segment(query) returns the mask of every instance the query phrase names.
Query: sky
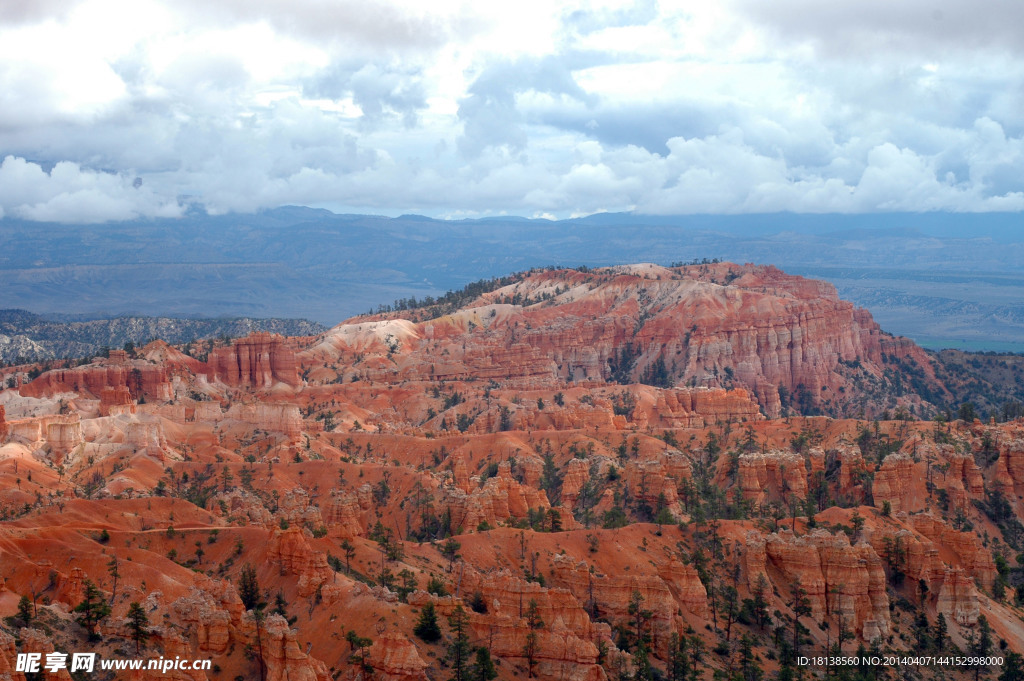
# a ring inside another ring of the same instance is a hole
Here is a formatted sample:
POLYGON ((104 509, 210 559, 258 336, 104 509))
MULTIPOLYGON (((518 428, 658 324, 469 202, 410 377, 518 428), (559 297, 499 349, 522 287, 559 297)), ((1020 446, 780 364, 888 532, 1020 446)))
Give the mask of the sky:
POLYGON ((412 213, 448 218, 512 215, 561 218, 614 210, 653 214, 804 212, 1021 211, 1024 206, 1024 4, 1017 0, 829 0, 731 0, 688 2, 380 0, 3 0, 0 14, 0 215, 30 220, 89 223, 181 215, 196 207, 218 215, 294 204, 385 215, 412 213))

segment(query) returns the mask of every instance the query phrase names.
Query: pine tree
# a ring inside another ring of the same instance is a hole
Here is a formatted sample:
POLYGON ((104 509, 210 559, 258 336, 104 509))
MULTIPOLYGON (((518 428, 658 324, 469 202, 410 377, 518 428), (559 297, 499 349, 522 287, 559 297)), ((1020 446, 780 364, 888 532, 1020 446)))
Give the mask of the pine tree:
POLYGON ((691 661, 687 646, 687 638, 676 633, 672 633, 670 641, 670 655, 667 670, 670 681, 685 681, 688 679, 691 667, 691 661))
POLYGON ((726 621, 726 641, 731 641, 731 631, 732 625, 739 613, 739 601, 737 589, 733 586, 729 585, 721 586, 719 591, 721 600, 721 605, 720 610, 726 621))
POLYGON ((932 643, 929 634, 929 624, 924 610, 918 610, 914 619, 913 630, 916 643, 915 651, 919 653, 926 652, 932 643))
POLYGON ((141 646, 150 637, 151 633, 148 628, 149 622, 147 614, 139 602, 131 602, 127 615, 132 639, 136 645, 136 653, 139 654, 141 646))
POLYGON ((344 553, 346 564, 346 574, 351 574, 350 563, 355 554, 355 550, 354 547, 348 539, 344 539, 340 545, 340 546, 344 553))
POLYGON ((120 576, 119 569, 119 563, 116 556, 112 556, 107 564, 107 569, 112 581, 112 585, 110 601, 111 606, 113 605, 116 595, 118 580, 120 576))
MULTIPOLYGON (((972 633, 968 641, 968 649, 970 656, 978 658, 984 658, 990 655, 993 647, 992 630, 985 615, 981 615, 978 619, 978 627, 977 631, 972 633)), ((977 681, 982 673, 988 673, 987 665, 975 664, 972 666, 974 670, 974 679, 977 681)))
POLYGON ((633 619, 633 634, 637 647, 644 644, 648 640, 645 631, 645 623, 649 621, 653 616, 652 611, 641 608, 644 600, 642 594, 638 591, 634 590, 631 595, 628 607, 627 612, 633 619))
POLYGON ((412 571, 407 568, 403 568, 397 575, 401 580, 401 584, 396 588, 401 602, 407 602, 407 598, 409 594, 416 590, 417 586, 416 575, 412 571))
POLYGON ((943 613, 939 613, 935 625, 935 635, 934 635, 936 650, 940 653, 944 652, 946 643, 948 639, 948 632, 946 620, 943 613))
POLYGON ((764 673, 757 661, 753 651, 753 640, 745 634, 741 637, 740 644, 740 669, 742 681, 759 681, 764 678, 764 673))
POLYGON ((450 538, 441 545, 440 550, 443 556, 449 560, 449 566, 448 571, 451 572, 454 560, 459 557, 458 552, 462 545, 454 538, 450 538))
POLYGON ((18 618, 22 621, 23 626, 27 626, 32 620, 32 605, 27 596, 21 596, 19 601, 17 610, 18 614, 18 618))
POLYGON ((448 619, 449 626, 452 631, 453 639, 449 646, 447 659, 452 665, 453 673, 451 677, 452 681, 463 681, 467 680, 466 669, 471 651, 468 632, 469 626, 469 615, 459 605, 448 619))
POLYGON ((554 533, 562 531, 561 513, 555 508, 549 508, 546 515, 548 525, 550 532, 554 533))
POLYGON ((242 568, 237 585, 238 594, 246 610, 255 610, 259 608, 261 595, 258 579, 255 568, 248 564, 242 568))
POLYGON ((262 645, 262 626, 265 616, 264 610, 266 603, 261 600, 261 591, 256 571, 250 564, 246 564, 241 571, 237 586, 238 593, 246 610, 252 611, 256 630, 257 648, 255 653, 261 681, 265 678, 264 659, 262 645))
POLYGON ((359 666, 364 675, 364 678, 372 672, 372 668, 366 655, 366 649, 372 645, 372 639, 359 637, 354 630, 349 630, 346 635, 346 639, 350 644, 351 650, 354 651, 348 661, 359 666))
POLYGON ((654 678, 649 658, 647 647, 642 640, 638 645, 636 654, 634 656, 634 666, 635 670, 633 678, 637 681, 650 681, 654 678))
POLYGON ((100 640, 100 636, 96 633, 96 629, 99 623, 110 615, 111 611, 110 607, 106 602, 101 591, 95 585, 92 581, 87 579, 84 584, 84 600, 73 609, 78 614, 75 619, 87 629, 90 640, 95 641, 100 640))
POLYGON ((534 599, 530 599, 525 615, 527 622, 529 632, 526 636, 525 644, 523 648, 523 655, 527 658, 528 670, 528 677, 531 678, 535 677, 534 668, 536 663, 537 641, 537 631, 544 627, 544 623, 539 614, 538 602, 534 599))
POLYGON ((667 670, 670 681, 696 681, 700 676, 700 658, 703 653, 703 647, 699 636, 692 634, 693 630, 689 629, 691 635, 683 636, 673 633, 669 645, 669 664, 667 670))
POLYGON ((275 597, 274 606, 271 612, 279 615, 283 617, 287 620, 288 618, 287 608, 288 604, 282 591, 279 589, 275 597))
POLYGON ((481 647, 476 650, 475 660, 469 671, 469 681, 490 681, 498 676, 498 674, 487 647, 481 647))
POLYGON ((799 579, 796 579, 791 585, 791 592, 792 596, 789 605, 793 613, 793 637, 792 646, 794 655, 798 654, 800 641, 800 631, 802 627, 799 621, 800 616, 809 616, 812 612, 806 590, 803 588, 799 579))
POLYGON ((688 632, 690 655, 692 662, 689 681, 698 681, 701 675, 701 666, 704 656, 705 649, 703 640, 690 628, 688 632))
POLYGON ((766 596, 768 592, 769 584, 765 576, 762 572, 758 577, 753 593, 753 613, 758 626, 763 631, 765 626, 769 621, 771 616, 768 607, 768 602, 766 596))
POLYGON ((562 477, 554 461, 553 455, 549 452, 543 455, 543 461, 542 474, 540 480, 540 488, 545 491, 549 500, 553 504, 557 504, 560 498, 562 483, 562 477))
POLYGON ((423 608, 419 619, 414 628, 414 634, 421 639, 429 643, 433 643, 437 641, 441 638, 441 632, 438 624, 435 607, 433 602, 428 602, 423 608))
POLYGON ((776 681, 796 681, 797 677, 797 673, 793 665, 793 658, 785 658, 782 662, 775 678, 776 681))
POLYGON ((864 517, 856 509, 850 518, 853 529, 853 534, 852 539, 855 543, 859 538, 865 523, 864 517))
POLYGON ((266 671, 266 667, 262 645, 262 627, 266 617, 264 609, 266 603, 259 603, 256 607, 251 610, 256 629, 256 636, 257 646, 253 653, 253 657, 258 667, 260 681, 264 681, 266 671))
POLYGON ((998 681, 1024 681, 1024 658, 1020 653, 1010 652, 1005 659, 1001 674, 998 678, 998 681))

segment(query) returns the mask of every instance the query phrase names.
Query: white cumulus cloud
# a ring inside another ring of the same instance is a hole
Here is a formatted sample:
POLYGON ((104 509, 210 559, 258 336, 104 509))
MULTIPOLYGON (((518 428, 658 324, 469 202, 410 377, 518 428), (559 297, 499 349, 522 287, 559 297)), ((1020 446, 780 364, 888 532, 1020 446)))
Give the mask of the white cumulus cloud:
POLYGON ((91 223, 147 217, 179 217, 183 208, 175 201, 168 201, 136 182, 135 178, 113 173, 104 173, 83 169, 71 162, 58 162, 47 174, 40 165, 8 155, 0 165, 0 207, 5 215, 31 220, 76 223, 91 223))
POLYGON ((0 168, 0 211, 12 218, 85 222, 179 215, 184 198, 213 212, 248 211, 289 203, 380 213, 574 215, 619 209, 656 213, 802 211, 806 212, 1024 210, 1024 76, 1019 3, 909 0, 905 2, 781 0, 775 4, 743 0, 695 5, 620 0, 503 3, 325 0, 180 0, 15 0, 0 6, 0 147, 7 156, 0 168))

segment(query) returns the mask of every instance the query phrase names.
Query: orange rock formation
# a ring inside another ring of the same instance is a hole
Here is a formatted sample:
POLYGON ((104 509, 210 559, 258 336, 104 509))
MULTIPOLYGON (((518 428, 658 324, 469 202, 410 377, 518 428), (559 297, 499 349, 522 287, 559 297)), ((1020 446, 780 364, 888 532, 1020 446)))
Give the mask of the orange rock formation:
POLYGON ((284 341, 282 337, 266 333, 256 333, 248 337, 235 340, 230 347, 218 348, 209 356, 207 373, 211 379, 217 379, 232 387, 270 388, 276 383, 283 383, 293 387, 299 383, 294 352, 284 341))
POLYGON ((930 624, 944 614, 952 641, 962 648, 984 613, 1010 650, 1024 649, 1024 635, 1010 606, 1018 591, 999 570, 1015 556, 1013 519, 1024 517, 1024 425, 953 422, 940 431, 932 421, 866 421, 776 416, 801 410, 844 415, 881 395, 926 414, 921 395, 886 393, 892 372, 916 365, 915 376, 942 394, 926 354, 907 340, 889 337, 829 286, 763 267, 717 263, 674 268, 649 265, 523 274, 455 309, 424 308, 351 319, 317 338, 287 339, 260 333, 213 350, 205 363, 157 341, 136 359, 119 350, 80 368, 52 370, 2 397, 0 426, 0 677, 23 678, 13 671, 16 653, 92 646, 109 657, 128 647, 130 603, 141 603, 153 629, 144 654, 210 658, 221 671, 176 676, 182 679, 259 678, 316 681, 363 678, 351 641, 370 639, 363 652, 375 678, 407 680, 450 677, 448 617, 460 606, 468 613, 471 645, 488 647, 502 680, 526 677, 531 660, 538 678, 600 681, 630 673, 641 663, 641 640, 651 665, 664 673, 675 637, 696 637, 705 648, 704 671, 734 669, 745 636, 769 677, 778 670, 771 629, 792 627, 790 600, 797 580, 809 599, 807 651, 821 651, 842 629, 855 635, 843 652, 875 642, 907 650, 916 609, 930 624), (99 626, 102 643, 88 643, 73 620, 88 581, 98 586, 113 612, 99 626), (413 631, 428 602, 438 613, 443 640, 427 643, 413 631), (261 612, 244 610, 242 568, 256 575, 261 612), (23 594, 39 608, 38 628, 15 619, 23 594), (760 598, 768 619, 760 624, 750 608, 760 598), (743 615, 729 615, 730 597, 743 615))

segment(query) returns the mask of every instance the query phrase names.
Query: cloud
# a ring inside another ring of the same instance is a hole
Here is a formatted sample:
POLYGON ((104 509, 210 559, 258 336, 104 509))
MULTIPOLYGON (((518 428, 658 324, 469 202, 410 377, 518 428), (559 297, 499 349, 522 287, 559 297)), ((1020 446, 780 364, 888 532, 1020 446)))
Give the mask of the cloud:
POLYGON ((125 95, 125 85, 110 65, 101 59, 83 55, 42 52, 29 41, 11 41, 5 44, 0 40, 0 130, 72 120, 89 120, 108 111, 125 95))
POLYGON ((656 18, 658 11, 657 2, 653 0, 640 0, 624 7, 617 5, 610 7, 605 7, 590 5, 569 11, 565 19, 567 28, 588 34, 605 28, 644 25, 648 24, 656 18))
POLYGON ((1018 54, 1024 51, 1024 34, 1018 28, 1024 24, 1024 5, 1016 0, 989 0, 983 6, 969 0, 904 0, 895 3, 887 0, 860 0, 856 2, 821 2, 817 0, 778 0, 768 3, 757 0, 734 0, 733 6, 760 25, 772 28, 787 40, 809 40, 823 54, 836 57, 848 55, 876 58, 879 52, 915 52, 934 57, 948 57, 952 50, 1008 50, 1018 54))
POLYGON ((716 133, 724 122, 735 120, 736 115, 727 104, 709 103, 682 98, 675 101, 637 103, 633 105, 619 100, 598 107, 566 106, 557 101, 533 113, 537 121, 555 127, 575 131, 613 147, 635 145, 657 153, 668 153, 668 140, 674 137, 701 137, 716 133))
POLYGON ((25 24, 38 22, 52 17, 65 15, 78 4, 80 0, 5 0, 0 6, 0 22, 7 25, 25 24))
POLYGON ((74 163, 64 162, 57 163, 48 174, 40 165, 8 155, 0 165, 0 207, 4 215, 38 221, 77 223, 94 223, 148 217, 179 217, 182 213, 181 205, 158 196, 128 176, 84 170, 74 163))
POLYGON ((338 62, 323 70, 308 82, 303 84, 303 92, 307 97, 337 100, 350 99, 360 110, 363 125, 372 128, 385 124, 390 120, 397 119, 407 128, 415 127, 421 112, 427 108, 427 90, 421 68, 393 63, 357 62, 338 62))
POLYGON ((605 210, 655 212, 1020 210, 1024 183, 1024 62, 1020 61, 1019 7, 1001 0, 982 6, 943 0, 898 3, 733 0, 683 8, 668 3, 523 0, 515 6, 446 0, 426 4, 403 0, 366 4, 352 0, 244 0, 18 1, 0 6, 0 147, 8 157, 0 167, 0 208, 7 217, 84 222, 179 214, 182 195, 214 212, 254 210, 289 203, 382 213, 421 212, 434 215, 507 213, 573 215, 605 210))
POLYGON ((468 96, 460 101, 458 115, 464 126, 464 132, 458 141, 459 149, 464 155, 473 156, 490 146, 504 146, 513 151, 520 151, 525 148, 528 141, 522 113, 517 103, 517 95, 531 92, 548 94, 585 104, 591 104, 597 100, 578 85, 566 60, 551 58, 536 59, 526 58, 515 62, 493 64, 483 71, 468 88, 468 96))
POLYGON ((384 0, 367 3, 360 0, 291 0, 287 3, 276 0, 220 0, 213 2, 202 0, 178 0, 175 5, 193 20, 197 18, 219 25, 229 25, 257 21, 266 22, 280 33, 306 40, 332 44, 346 43, 352 46, 403 53, 440 48, 455 36, 470 35, 481 27, 481 21, 470 5, 461 3, 446 12, 443 3, 403 3, 384 0))

